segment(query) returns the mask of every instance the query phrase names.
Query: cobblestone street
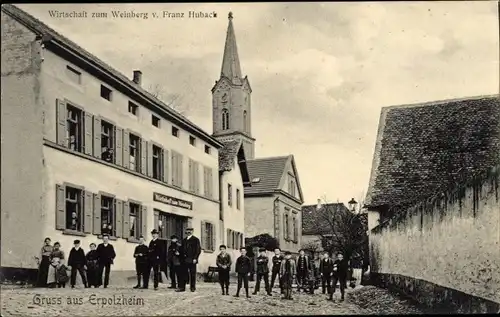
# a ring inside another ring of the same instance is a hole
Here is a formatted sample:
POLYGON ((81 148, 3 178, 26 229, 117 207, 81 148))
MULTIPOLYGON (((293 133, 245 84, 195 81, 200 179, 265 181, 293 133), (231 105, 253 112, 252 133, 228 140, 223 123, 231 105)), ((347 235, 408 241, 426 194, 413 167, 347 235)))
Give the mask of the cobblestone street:
MULTIPOLYGON (((365 305, 361 307, 350 300, 355 297, 353 293, 358 293, 364 289, 348 290, 345 302, 341 302, 337 292, 333 302, 326 300, 326 296, 317 291, 315 295, 301 294, 294 293, 294 301, 283 301, 275 288, 272 298, 262 293, 247 299, 245 297, 235 298, 235 284, 231 285, 230 296, 222 296, 217 284, 200 283, 196 292, 176 293, 162 284, 158 291, 150 290, 136 290, 129 288, 119 287, 104 289, 39 289, 2 287, 2 316, 150 316, 157 315, 168 316, 191 315, 299 315, 374 314, 398 313, 392 311, 388 312, 387 307, 376 305, 377 309, 370 308, 365 305), (118 298, 125 298, 125 302, 112 304, 102 304, 101 298, 106 298, 111 302, 113 294, 118 298), (68 298, 73 301, 68 304, 68 298)), ((415 309, 406 310, 405 306, 400 306, 400 313, 420 313, 415 309)))

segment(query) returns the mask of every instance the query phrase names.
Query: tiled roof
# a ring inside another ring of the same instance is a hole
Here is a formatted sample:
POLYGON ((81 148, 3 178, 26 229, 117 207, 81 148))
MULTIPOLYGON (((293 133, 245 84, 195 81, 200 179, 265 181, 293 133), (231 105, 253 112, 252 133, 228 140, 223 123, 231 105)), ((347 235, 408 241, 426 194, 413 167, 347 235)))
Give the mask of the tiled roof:
POLYGON ((247 161, 247 165, 250 176, 250 180, 252 181, 252 187, 245 188, 245 194, 261 194, 270 193, 279 188, 279 185, 287 163, 291 156, 283 156, 279 157, 259 158, 247 161), (258 178, 259 182, 253 182, 258 178))
POLYGON ((332 215, 339 212, 350 212, 348 208, 342 203, 331 203, 329 204, 323 204, 322 209, 316 210, 317 205, 306 205, 302 206, 302 235, 315 235, 329 233, 332 231, 331 226, 327 221, 324 221, 324 217, 327 215, 332 215))
POLYGON ((382 110, 366 203, 367 206, 375 207, 383 205, 392 206, 406 206, 448 189, 497 164, 500 160, 500 102, 499 95, 468 98, 405 106, 384 107, 382 110))
POLYGON ((59 33, 31 15, 17 7, 11 4, 2 4, 2 10, 32 30, 41 35, 52 37, 52 39, 69 49, 76 52, 92 63, 94 67, 97 66, 112 76, 127 84, 129 89, 143 95, 153 103, 165 111, 182 125, 193 130, 197 134, 214 145, 220 146, 220 143, 213 138, 211 136, 185 117, 174 110, 130 79, 77 44, 59 33))
POLYGON ((233 168, 234 164, 234 160, 236 159, 238 152, 241 146, 241 141, 237 140, 233 140, 229 141, 219 141, 224 145, 219 151, 219 171, 229 171, 233 168))

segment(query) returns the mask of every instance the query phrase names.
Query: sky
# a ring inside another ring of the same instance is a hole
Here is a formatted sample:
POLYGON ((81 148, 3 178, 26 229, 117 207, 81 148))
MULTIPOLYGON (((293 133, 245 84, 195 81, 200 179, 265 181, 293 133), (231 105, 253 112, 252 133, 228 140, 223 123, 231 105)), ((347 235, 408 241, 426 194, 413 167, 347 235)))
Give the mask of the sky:
POLYGON ((256 140, 255 157, 294 155, 305 204, 315 204, 318 198, 331 202, 348 202, 352 197, 361 202, 367 190, 381 108, 388 106, 499 93, 499 36, 498 5, 496 1, 430 2, 267 3, 85 4, 17 4, 20 8, 33 15, 129 77, 136 68, 143 72, 143 87, 160 86, 164 96, 179 95, 178 109, 207 132, 212 133, 211 89, 220 75, 229 11, 233 12, 233 19, 242 71, 249 79, 252 89, 252 133, 256 140), (163 12, 217 12, 217 17, 212 19, 166 18, 153 18, 152 13, 163 16, 163 12), (88 18, 55 18, 50 16, 49 9, 67 12, 84 10, 88 12, 88 18), (149 14, 147 19, 110 18, 112 10, 149 14), (90 17, 90 12, 107 12, 109 17, 97 19, 90 17))

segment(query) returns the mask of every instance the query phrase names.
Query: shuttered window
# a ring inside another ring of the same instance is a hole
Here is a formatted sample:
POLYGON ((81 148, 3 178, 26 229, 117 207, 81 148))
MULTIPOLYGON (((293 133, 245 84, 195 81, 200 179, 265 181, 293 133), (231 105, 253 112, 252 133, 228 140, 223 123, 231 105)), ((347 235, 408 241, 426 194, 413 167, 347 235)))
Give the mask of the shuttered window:
POLYGON ((204 195, 207 197, 212 198, 213 196, 213 186, 212 169, 208 167, 205 166, 204 169, 204 175, 203 173, 204 181, 204 195))
POLYGON ((60 184, 56 185, 56 230, 66 230, 85 233, 90 233, 92 226, 92 193, 88 191, 85 191, 83 187, 74 185, 75 186, 60 184))
POLYGON ((92 136, 93 122, 93 118, 92 114, 86 112, 81 108, 68 101, 57 99, 56 104, 57 125, 56 130, 56 143, 76 152, 84 153, 91 156, 93 152, 93 141, 92 136))
POLYGON ((126 201, 123 205, 123 238, 131 239, 136 240, 142 235, 146 236, 148 234, 145 230, 146 219, 146 215, 147 207, 141 205, 141 203, 133 201, 126 201))

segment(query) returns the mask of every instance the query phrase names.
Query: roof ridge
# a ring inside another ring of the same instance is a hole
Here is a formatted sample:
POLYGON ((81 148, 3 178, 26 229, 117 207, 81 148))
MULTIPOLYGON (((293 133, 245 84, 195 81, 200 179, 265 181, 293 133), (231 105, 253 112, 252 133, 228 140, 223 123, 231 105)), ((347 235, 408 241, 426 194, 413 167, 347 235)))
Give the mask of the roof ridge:
POLYGON ((289 154, 291 155, 276 156, 264 157, 255 158, 251 160, 247 160, 250 161, 255 161, 264 160, 279 159, 283 159, 288 158, 293 155, 289 154))
POLYGON ((474 100, 486 99, 495 98, 500 98, 500 94, 491 94, 489 95, 480 95, 465 97, 445 99, 430 101, 417 102, 413 103, 404 104, 388 106, 382 107, 382 110, 388 109, 401 108, 407 108, 418 107, 438 105, 442 105, 456 102, 474 100))

